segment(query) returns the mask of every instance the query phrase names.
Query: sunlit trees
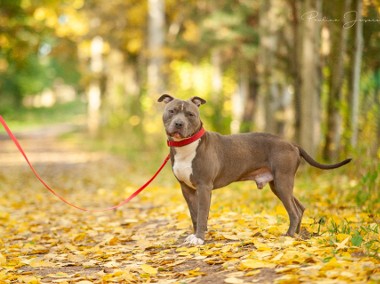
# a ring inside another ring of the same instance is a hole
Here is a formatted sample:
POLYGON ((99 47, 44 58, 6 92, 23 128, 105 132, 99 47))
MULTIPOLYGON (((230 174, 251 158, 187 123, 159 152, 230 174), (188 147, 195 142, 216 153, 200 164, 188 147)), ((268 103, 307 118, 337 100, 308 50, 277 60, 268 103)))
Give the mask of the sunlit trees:
MULTIPOLYGON (((224 133, 254 131, 266 131, 276 133, 301 143, 312 155, 322 152, 326 159, 333 159, 343 150, 353 148, 363 135, 372 141, 378 141, 380 131, 379 90, 379 51, 380 39, 378 22, 380 6, 378 1, 345 0, 338 3, 325 0, 314 1, 276 0, 261 1, 235 0, 208 1, 204 0, 179 1, 169 0, 120 0, 108 1, 98 0, 52 1, 2 0, 0 14, 0 84, 1 108, 6 109, 8 102, 20 107, 23 96, 37 93, 51 86, 57 78, 75 87, 79 92, 88 94, 97 88, 97 125, 117 129, 132 129, 140 136, 157 131, 158 114, 147 118, 146 113, 156 113, 153 108, 156 95, 166 90, 182 98, 197 95, 209 100, 203 108, 205 122, 209 128, 224 133), (103 43, 98 55, 101 60, 101 68, 95 70, 91 47, 97 38, 103 43), (351 26, 344 25, 351 20, 351 26)), ((95 101, 88 99, 90 107, 95 101)))

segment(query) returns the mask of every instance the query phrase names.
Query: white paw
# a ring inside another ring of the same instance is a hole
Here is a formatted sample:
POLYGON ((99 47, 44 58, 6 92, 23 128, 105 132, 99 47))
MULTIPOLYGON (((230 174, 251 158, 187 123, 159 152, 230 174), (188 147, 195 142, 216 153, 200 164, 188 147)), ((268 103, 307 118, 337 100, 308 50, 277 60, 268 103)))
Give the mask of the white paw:
POLYGON ((184 243, 186 244, 193 245, 202 245, 204 244, 204 240, 200 239, 202 238, 198 238, 193 234, 190 235, 186 238, 184 243))

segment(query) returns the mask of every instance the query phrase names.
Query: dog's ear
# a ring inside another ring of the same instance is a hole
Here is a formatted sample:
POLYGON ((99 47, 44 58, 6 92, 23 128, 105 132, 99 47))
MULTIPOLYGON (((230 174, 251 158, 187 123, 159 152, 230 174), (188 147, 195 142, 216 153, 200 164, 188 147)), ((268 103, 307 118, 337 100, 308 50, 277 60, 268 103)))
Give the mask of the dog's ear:
POLYGON ((167 94, 163 94, 158 100, 158 102, 164 102, 166 104, 172 101, 173 100, 175 99, 171 96, 167 94))
POLYGON ((191 101, 199 107, 200 107, 200 105, 207 103, 205 102, 207 101, 199 97, 195 96, 191 98, 190 97, 190 101, 191 101))

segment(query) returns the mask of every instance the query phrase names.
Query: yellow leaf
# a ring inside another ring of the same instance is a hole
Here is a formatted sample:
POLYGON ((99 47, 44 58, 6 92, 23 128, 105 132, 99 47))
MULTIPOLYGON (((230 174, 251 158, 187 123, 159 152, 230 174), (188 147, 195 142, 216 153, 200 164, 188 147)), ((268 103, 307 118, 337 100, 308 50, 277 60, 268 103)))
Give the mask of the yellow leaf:
POLYGON ((284 267, 280 267, 275 269, 276 273, 282 273, 292 271, 298 270, 301 267, 298 265, 288 265, 284 267))
POLYGON ((195 253, 199 251, 199 248, 197 247, 191 247, 187 249, 187 252, 190 253, 195 253))
POLYGON ((341 242, 348 238, 352 237, 348 234, 347 234, 340 233, 336 235, 337 242, 341 242))
POLYGON ((182 252, 187 251, 188 248, 186 247, 180 247, 176 249, 176 252, 182 252))
POLYGON ((40 282, 38 278, 33 276, 21 276, 16 279, 20 282, 18 283, 38 284, 40 283, 40 282))
POLYGON ((207 258, 207 256, 203 256, 199 255, 199 256, 194 257, 191 259, 198 260, 203 260, 207 258))
POLYGON ((119 238, 115 237, 112 237, 109 241, 108 239, 108 244, 112 246, 119 244, 120 242, 119 238))
POLYGON ((285 254, 281 252, 279 253, 274 257, 273 256, 272 261, 279 261, 284 255, 285 254))
POLYGON ((149 265, 145 264, 144 263, 141 267, 142 270, 146 273, 150 275, 156 275, 157 273, 157 269, 149 265))
POLYGON ((36 259, 31 260, 29 264, 30 266, 34 268, 43 267, 53 267, 56 265, 53 263, 49 263, 51 262, 44 261, 38 258, 34 258, 36 259))
POLYGON ((347 245, 347 243, 351 238, 351 236, 349 236, 345 238, 342 242, 338 243, 337 242, 337 246, 336 249, 338 250, 343 249, 347 247, 346 243, 347 245))
POLYGON ((283 231, 278 228, 280 227, 276 226, 272 226, 268 228, 267 231, 270 234, 277 236, 281 236, 283 233, 283 231))
POLYGON ((230 284, 239 284, 244 283, 244 280, 234 277, 231 277, 224 279, 224 282, 230 284))
POLYGON ((49 274, 46 276, 53 278, 65 278, 70 276, 66 273, 62 272, 59 272, 55 274, 49 274))
POLYGON ((256 269, 259 268, 271 268, 275 266, 276 265, 271 263, 260 261, 261 260, 248 259, 244 259, 246 260, 242 260, 241 263, 244 268, 256 269))
POLYGON ((228 240, 236 240, 234 241, 240 240, 240 237, 236 235, 230 234, 226 233, 228 234, 223 234, 223 237, 228 240))
POLYGON ((4 266, 5 265, 7 261, 5 256, 2 254, 0 254, 0 266, 4 266))
POLYGON ((339 264, 336 258, 334 257, 332 258, 331 258, 329 262, 324 265, 321 269, 322 270, 327 270, 336 268, 340 268, 341 266, 340 262, 339 264))
POLYGON ((186 274, 188 274, 190 276, 195 277, 203 275, 205 275, 205 273, 199 270, 201 269, 199 267, 193 270, 187 271, 186 274))
POLYGON ((297 284, 301 282, 298 279, 298 275, 295 275, 287 274, 281 277, 276 279, 275 282, 277 284, 297 284))
POLYGON ((250 277, 248 276, 253 276, 260 273, 262 271, 259 269, 255 270, 253 270, 246 273, 245 276, 250 277))
POLYGON ((273 249, 271 248, 265 244, 263 243, 255 243, 255 245, 257 249, 257 251, 269 251, 273 249))
POLYGON ((80 242, 86 239, 87 235, 86 233, 81 233, 77 234, 74 238, 75 243, 76 242, 80 242))
POLYGON ((10 215, 8 214, 10 213, 4 212, 0 212, 0 219, 3 221, 7 221, 8 220, 10 215))

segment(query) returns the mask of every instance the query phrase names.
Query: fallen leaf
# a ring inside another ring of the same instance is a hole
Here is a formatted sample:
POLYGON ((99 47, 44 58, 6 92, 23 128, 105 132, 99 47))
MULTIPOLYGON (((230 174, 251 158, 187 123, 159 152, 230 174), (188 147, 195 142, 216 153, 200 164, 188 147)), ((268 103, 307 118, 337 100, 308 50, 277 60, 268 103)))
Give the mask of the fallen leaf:
POLYGON ((255 269, 260 268, 271 268, 275 267, 275 264, 269 262, 265 262, 260 260, 248 259, 246 259, 241 261, 241 266, 242 264, 243 268, 255 269))
POLYGON ((239 284, 244 283, 244 280, 234 277, 231 277, 224 279, 224 282, 230 284, 239 284))
POLYGON ((5 256, 4 255, 0 253, 0 266, 4 266, 5 265, 7 261, 5 256))
POLYGON ((345 238, 341 243, 337 243, 336 245, 336 249, 339 250, 347 248, 347 244, 348 242, 351 238, 351 236, 349 236, 345 238))
POLYGON ((158 271, 157 270, 157 269, 149 265, 145 264, 141 265, 141 268, 144 272, 149 274, 150 275, 156 275, 158 271))
POLYGON ((35 284, 39 284, 40 282, 40 281, 37 277, 33 276, 32 276, 26 275, 28 276, 19 276, 17 279, 19 284, 20 283, 35 284))

